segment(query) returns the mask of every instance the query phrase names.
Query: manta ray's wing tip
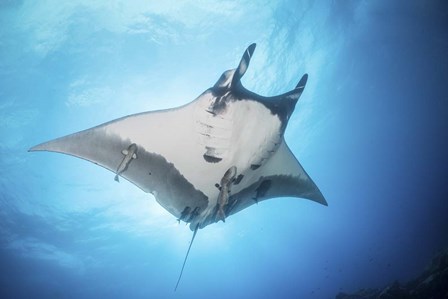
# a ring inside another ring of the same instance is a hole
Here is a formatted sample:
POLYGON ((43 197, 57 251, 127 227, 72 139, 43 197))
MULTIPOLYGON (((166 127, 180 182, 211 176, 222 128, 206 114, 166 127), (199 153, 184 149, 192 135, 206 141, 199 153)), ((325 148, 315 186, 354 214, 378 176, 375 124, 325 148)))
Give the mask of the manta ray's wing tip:
POLYGON ((31 148, 28 149, 28 152, 42 151, 55 152, 59 152, 66 153, 66 152, 61 150, 61 146, 60 141, 61 141, 65 140, 63 138, 60 138, 56 139, 41 143, 31 147, 31 148))
POLYGON ((43 144, 38 144, 40 145, 36 145, 28 149, 28 152, 41 151, 45 150, 43 149, 42 149, 41 145, 43 144))
POLYGON ((314 199, 316 202, 321 204, 325 206, 328 206, 328 203, 320 191, 317 192, 319 193, 315 195, 315 199, 314 199))
POLYGON ((28 149, 28 152, 41 151, 52 151, 52 147, 50 146, 55 142, 51 141, 47 141, 49 142, 45 142, 35 145, 28 149))

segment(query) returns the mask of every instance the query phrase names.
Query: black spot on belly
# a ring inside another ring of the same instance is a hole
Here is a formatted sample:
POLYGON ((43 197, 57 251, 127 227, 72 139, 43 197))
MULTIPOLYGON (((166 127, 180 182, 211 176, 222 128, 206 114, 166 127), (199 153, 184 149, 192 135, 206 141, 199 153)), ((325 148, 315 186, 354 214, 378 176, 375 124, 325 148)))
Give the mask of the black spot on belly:
POLYGON ((239 174, 235 180, 234 183, 234 185, 238 185, 241 181, 243 179, 244 175, 240 174, 239 174))
POLYGON ((251 170, 256 170, 257 169, 262 165, 258 164, 253 164, 250 166, 251 170))
POLYGON ((263 180, 260 185, 255 189, 256 194, 254 199, 256 200, 261 197, 265 196, 268 190, 270 189, 272 182, 271 180, 263 180))
POLYGON ((205 154, 203 156, 205 160, 206 161, 210 163, 217 163, 221 161, 223 159, 218 157, 217 158, 216 150, 214 147, 210 147, 206 146, 205 148, 206 150, 205 154))
POLYGON ((219 158, 212 156, 210 156, 206 154, 203 155, 203 156, 205 160, 206 161, 210 163, 217 163, 221 161, 222 159, 223 158, 219 158))

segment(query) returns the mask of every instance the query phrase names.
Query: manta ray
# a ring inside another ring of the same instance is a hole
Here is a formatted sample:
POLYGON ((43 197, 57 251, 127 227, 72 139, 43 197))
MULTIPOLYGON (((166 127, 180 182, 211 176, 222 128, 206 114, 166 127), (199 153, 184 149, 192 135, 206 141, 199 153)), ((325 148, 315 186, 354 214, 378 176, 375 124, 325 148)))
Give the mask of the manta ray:
POLYGON ((29 151, 47 151, 63 153, 87 160, 114 172, 116 182, 119 176, 131 182, 144 191, 152 194, 159 204, 179 220, 190 224, 193 234, 176 287, 180 280, 192 244, 198 230, 219 221, 225 221, 227 217, 263 200, 280 197, 295 197, 308 199, 327 206, 326 200, 316 185, 300 164, 285 142, 284 135, 288 122, 305 87, 309 75, 303 75, 294 89, 281 95, 265 97, 248 90, 240 82, 248 67, 256 46, 252 43, 244 53, 237 68, 224 72, 213 87, 209 88, 191 102, 181 107, 140 113, 123 117, 86 130, 34 146, 29 151))

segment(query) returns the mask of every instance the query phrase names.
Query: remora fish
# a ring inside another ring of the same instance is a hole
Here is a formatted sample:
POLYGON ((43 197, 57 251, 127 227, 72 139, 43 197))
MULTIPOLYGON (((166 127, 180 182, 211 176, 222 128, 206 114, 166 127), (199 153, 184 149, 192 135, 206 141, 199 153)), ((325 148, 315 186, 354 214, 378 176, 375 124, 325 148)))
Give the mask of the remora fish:
POLYGON ((217 221, 221 220, 225 222, 226 215, 224 210, 228 204, 231 190, 231 185, 235 179, 237 173, 237 169, 234 165, 232 167, 228 169, 221 180, 220 191, 219 195, 218 196, 218 204, 217 221))
POLYGON ((137 145, 133 142, 128 148, 123 150, 122 153, 124 157, 122 161, 118 167, 116 172, 115 181, 119 182, 119 175, 120 175, 125 171, 126 171, 130 163, 133 159, 137 159, 137 145))

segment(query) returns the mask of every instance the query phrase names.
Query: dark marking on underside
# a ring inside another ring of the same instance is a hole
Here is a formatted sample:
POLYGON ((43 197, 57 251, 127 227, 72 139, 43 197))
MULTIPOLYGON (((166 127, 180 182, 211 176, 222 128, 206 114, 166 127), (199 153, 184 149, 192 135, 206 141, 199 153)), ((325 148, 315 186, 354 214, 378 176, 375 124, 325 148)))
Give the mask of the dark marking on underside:
POLYGON ((214 116, 217 114, 212 110, 213 111, 209 110, 205 110, 206 112, 212 114, 214 116))
POLYGON ((253 164, 250 166, 251 170, 256 170, 257 169, 262 165, 258 164, 253 164))
POLYGON ((203 156, 206 162, 213 163, 217 163, 221 161, 222 159, 223 158, 219 158, 205 154, 203 156))
POLYGON ((234 181, 234 185, 238 185, 241 181, 243 179, 244 175, 241 174, 240 173, 234 181))
POLYGON ((219 98, 218 96, 210 107, 213 114, 215 116, 224 112, 227 108, 227 103, 230 99, 225 95, 220 97, 219 98))
POLYGON ((203 156, 206 162, 213 163, 217 163, 221 161, 223 159, 219 157, 217 157, 216 150, 214 147, 210 147, 206 146, 205 149, 206 149, 206 153, 203 156))

